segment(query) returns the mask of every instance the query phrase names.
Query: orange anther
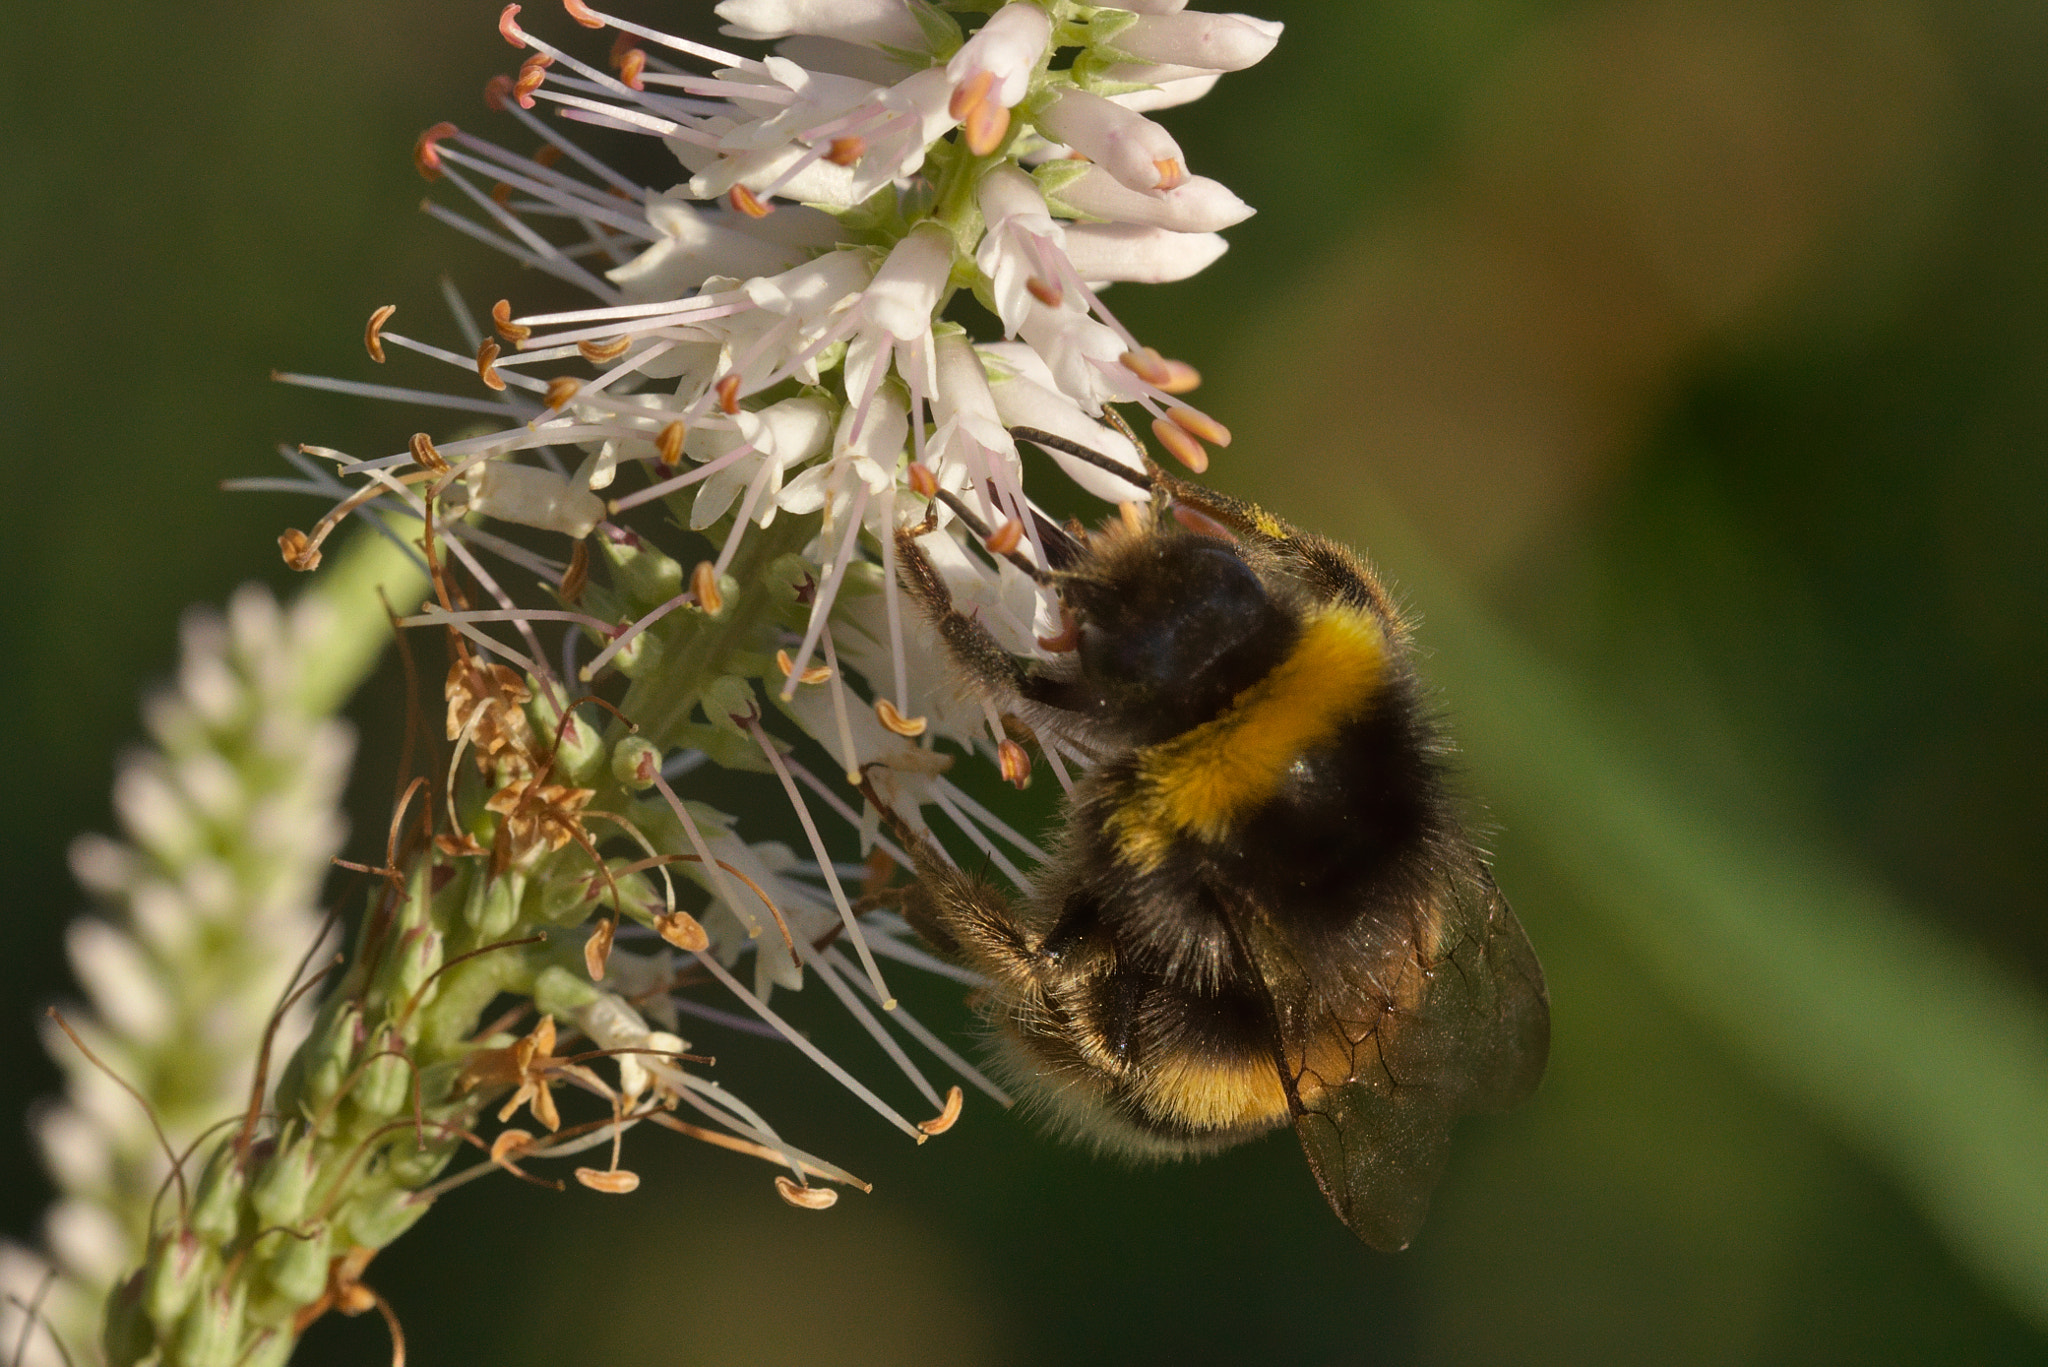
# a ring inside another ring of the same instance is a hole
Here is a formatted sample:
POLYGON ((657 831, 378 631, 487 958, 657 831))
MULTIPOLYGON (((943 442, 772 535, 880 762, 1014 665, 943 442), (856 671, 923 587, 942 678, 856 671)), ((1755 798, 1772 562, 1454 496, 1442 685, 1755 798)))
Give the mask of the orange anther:
POLYGON ((528 39, 516 22, 516 16, 521 10, 522 6, 516 3, 503 6, 497 23, 498 30, 508 43, 516 47, 526 47, 528 39))
POLYGON ((502 207, 509 205, 513 194, 513 187, 508 183, 500 181, 494 184, 489 196, 493 202, 502 207))
POLYGON ((1064 300, 1063 291, 1056 285, 1034 275, 1026 278, 1025 287, 1032 297, 1048 308, 1058 308, 1064 300))
POLYGON ((1021 520, 1013 518, 1006 521, 988 536, 984 544, 992 552, 999 555, 1008 555, 1015 551, 1023 538, 1024 527, 1021 520))
POLYGON ((556 144, 546 143, 535 150, 530 159, 535 164, 544 169, 552 167, 560 161, 564 155, 562 148, 556 144))
POLYGON ((594 364, 605 364, 620 358, 630 349, 633 339, 629 336, 622 336, 604 342, 588 339, 578 342, 577 349, 584 359, 594 364))
POLYGON ((364 341, 366 350, 374 363, 383 364, 385 360, 381 339, 381 330, 383 326, 395 312, 397 305, 385 305, 374 310, 369 319, 366 327, 364 341))
POLYGON ((1170 190, 1176 188, 1186 181, 1186 171, 1176 159, 1166 158, 1153 161, 1159 177, 1154 188, 1161 190, 1170 190))
POLYGON ((609 64, 616 69, 621 65, 628 53, 638 49, 638 38, 630 33, 621 30, 615 37, 608 59, 609 64))
POLYGON ((1150 347, 1145 347, 1135 351, 1125 351, 1119 358, 1121 364, 1146 383, 1161 388, 1171 376, 1168 364, 1158 351, 1150 347))
POLYGON ((444 473, 450 468, 446 459, 441 456, 427 433, 419 432, 412 435, 409 444, 410 452, 415 463, 423 469, 436 474, 444 473))
POLYGON ((600 1170, 587 1167, 578 1167, 573 1172, 579 1183, 590 1189, 609 1194, 628 1194, 637 1189, 641 1180, 635 1172, 622 1169, 600 1170))
MULTIPOLYGON (((817 685, 828 681, 832 676, 831 668, 825 665, 814 665, 805 669, 799 678, 799 682, 806 685, 817 685)), ((777 665, 785 678, 790 676, 794 667, 792 659, 787 651, 779 648, 775 657, 777 665)))
POLYGON ((877 716, 886 729, 897 735, 912 738, 923 734, 927 727, 927 720, 923 717, 905 718, 887 698, 879 698, 874 705, 877 716))
POLYGON ((512 322, 509 300, 501 299, 495 303, 490 311, 494 329, 503 340, 516 346, 531 337, 532 329, 512 322))
POLYGON ((480 378, 487 387, 497 391, 503 391, 506 387, 505 381, 496 374, 495 361, 502 351, 495 341, 487 338, 481 343, 477 355, 477 367, 480 378))
POLYGON ((773 211, 772 205, 761 200, 753 191, 743 184, 735 184, 731 189, 728 196, 729 202, 734 209, 751 218, 763 218, 773 211))
POLYGON ((788 1204, 800 1208, 814 1210, 825 1210, 836 1204, 838 1193, 828 1188, 815 1187, 799 1183, 785 1175, 778 1175, 775 1179, 776 1190, 788 1204))
POLYGON ((608 916, 597 922, 582 951, 587 972, 593 982, 603 981, 617 930, 617 920, 608 916))
POLYGON ((866 148, 865 138, 851 135, 832 139, 825 159, 836 166, 847 167, 857 164, 864 155, 866 148))
POLYGON ((1168 373, 1167 378, 1157 382, 1157 387, 1169 394, 1180 394, 1192 391, 1200 386, 1202 377, 1196 368, 1184 361, 1168 358, 1164 363, 1168 373))
POLYGON ((628 50, 624 57, 616 64, 622 83, 635 91, 643 89, 643 77, 647 61, 645 51, 635 47, 628 50))
POLYGON ((1188 468, 1199 475, 1206 470, 1208 462, 1207 451, 1198 440, 1181 427, 1164 417, 1154 419, 1151 429, 1155 437, 1166 450, 1188 468))
POLYGON ((559 376, 549 380, 544 396, 544 405, 551 410, 558 410, 566 406, 582 388, 583 381, 571 377, 559 376))
POLYGON ((565 570, 559 588, 559 593, 563 601, 572 604, 578 602, 588 580, 590 557, 587 541, 578 539, 573 546, 570 563, 565 570))
POLYGON ((999 742, 997 749, 999 772, 1002 778, 1020 790, 1029 787, 1031 763, 1028 753, 1018 742, 1006 737, 999 742))
POLYGON ((687 952, 702 952, 710 947, 709 936, 700 923, 689 913, 679 910, 671 913, 659 914, 655 917, 655 929, 664 941, 687 952))
POLYGON ((1078 646, 1078 623, 1071 610, 1063 606, 1061 612, 1061 629, 1056 635, 1049 637, 1036 637, 1037 644, 1049 653, 1063 653, 1075 650, 1078 646))
POLYGON ((739 392, 741 378, 737 372, 727 374, 718 380, 714 386, 720 408, 726 415, 736 415, 740 411, 739 392))
POLYGON ((1232 440, 1229 428, 1199 410, 1187 407, 1175 407, 1168 410, 1167 417, 1176 425, 1203 442, 1220 447, 1227 447, 1232 440))
POLYGON ((917 1127, 927 1135, 937 1135, 946 1132, 957 1122, 963 1106, 964 1094, 957 1084, 950 1088, 940 1115, 930 1120, 919 1122, 917 1127))
POLYGON ((948 115, 955 120, 963 120, 985 100, 993 85, 995 77, 993 72, 984 70, 978 72, 968 80, 955 88, 949 100, 948 115))
POLYGON ((989 157, 1001 144, 1010 126, 1010 111, 992 99, 987 99, 980 102, 968 115, 963 124, 966 144, 971 154, 977 157, 989 157))
POLYGON ((518 1129, 505 1129, 494 1138, 489 1153, 490 1162, 499 1166, 512 1167, 514 1159, 532 1146, 535 1137, 529 1132, 518 1129))
POLYGON ((588 7, 584 0, 563 0, 564 9, 575 22, 589 29, 600 29, 606 25, 606 21, 588 7))
POLYGON ((679 420, 673 420, 664 426, 657 435, 655 443, 660 462, 664 466, 671 469, 678 465, 682 456, 688 428, 679 420))
POLYGON ((507 101, 513 97, 513 82, 512 77, 502 74, 492 76, 487 82, 484 93, 484 101, 488 109, 494 112, 504 112, 507 101))
POLYGON ((907 481, 912 492, 928 500, 936 497, 939 487, 934 473, 926 466, 918 462, 912 462, 907 469, 907 481))
POLYGON ((713 564, 708 561, 699 561, 693 570, 691 578, 692 594, 698 607, 708 615, 716 616, 722 611, 723 600, 713 564))
POLYGON ((416 168, 424 178, 430 181, 438 179, 443 173, 437 146, 439 142, 456 135, 459 131, 454 123, 443 121, 432 126, 419 136, 414 149, 414 159, 416 168))
POLYGON ((306 533, 295 529, 287 529, 277 540, 285 563, 295 571, 308 572, 317 569, 322 559, 322 554, 306 533))

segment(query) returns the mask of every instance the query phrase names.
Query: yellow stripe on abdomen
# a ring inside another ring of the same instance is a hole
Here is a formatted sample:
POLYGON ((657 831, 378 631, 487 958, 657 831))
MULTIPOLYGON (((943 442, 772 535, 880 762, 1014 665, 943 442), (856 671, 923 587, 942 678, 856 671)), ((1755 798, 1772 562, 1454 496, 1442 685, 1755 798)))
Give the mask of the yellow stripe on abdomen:
POLYGON ((1386 644, 1376 620, 1359 609, 1332 604, 1315 611, 1286 658, 1262 680, 1238 695, 1221 715, 1172 740, 1141 751, 1133 796, 1106 822, 1122 862, 1148 873, 1161 866, 1173 841, 1185 835, 1212 842, 1221 841, 1241 819, 1274 797, 1292 764, 1305 753, 1333 740, 1343 725, 1368 711, 1385 673, 1386 644))

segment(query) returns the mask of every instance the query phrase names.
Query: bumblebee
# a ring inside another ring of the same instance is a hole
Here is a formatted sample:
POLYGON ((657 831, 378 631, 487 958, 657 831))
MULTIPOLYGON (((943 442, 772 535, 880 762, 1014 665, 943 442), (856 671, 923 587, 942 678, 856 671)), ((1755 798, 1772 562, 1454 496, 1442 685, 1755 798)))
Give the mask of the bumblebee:
MULTIPOLYGON (((904 913, 935 949, 980 973, 1007 1069, 1049 1106, 1059 1128, 1111 1150, 1156 1157, 1211 1153, 1291 1122, 1321 1190, 1344 1223, 1374 1248, 1400 1250, 1418 1233, 1459 1115, 1514 1106, 1535 1088, 1546 1065, 1550 1014, 1540 964, 1446 793, 1445 746, 1409 665, 1411 630, 1371 567, 1346 548, 1151 466, 1152 505, 1097 533, 1040 524, 1049 570, 1011 556, 1057 594, 1073 628, 1052 659, 1014 655, 954 602, 918 541, 932 526, 898 531, 900 577, 969 687, 1041 738, 1051 733, 1098 760, 1068 795, 1063 830, 1023 901, 952 865, 930 841, 867 789, 916 866, 904 913)), ((1019 428, 1014 434, 1133 477, 1131 471, 1052 435, 1019 428)))

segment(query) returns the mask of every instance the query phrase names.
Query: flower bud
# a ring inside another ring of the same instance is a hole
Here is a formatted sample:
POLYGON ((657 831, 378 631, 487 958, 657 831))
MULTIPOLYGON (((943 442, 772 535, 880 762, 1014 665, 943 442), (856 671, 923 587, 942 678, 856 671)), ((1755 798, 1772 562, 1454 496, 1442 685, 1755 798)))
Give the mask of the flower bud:
POLYGON ((201 1287, 218 1268, 208 1245, 188 1228, 167 1234, 157 1242, 144 1269, 143 1302, 148 1317, 159 1326, 173 1325, 186 1310, 201 1287))
POLYGON ((238 1279, 232 1285, 213 1290, 203 1296, 187 1310, 174 1335, 171 1359, 182 1367, 234 1367, 240 1356, 243 1309, 246 1299, 246 1284, 238 1279))
POLYGON ((357 1114, 367 1120, 380 1121, 405 1111, 408 1107, 413 1071, 403 1054, 403 1042, 395 1032, 387 1029, 377 1039, 377 1048, 364 1064, 349 1099, 357 1114))
POLYGON ((356 1244, 370 1248, 381 1248, 393 1241, 431 1208, 432 1202, 417 1199, 411 1191, 397 1188, 387 1188, 357 1200, 347 1208, 344 1219, 350 1237, 356 1244))
POLYGON ((1040 129, 1050 137, 1082 153, 1127 187, 1142 192, 1171 189, 1186 180, 1186 159, 1176 142, 1160 125, 1105 98, 1075 88, 1058 92, 1036 119, 1040 129))
POLYGON ((615 780, 630 791, 637 792, 645 791, 653 786, 655 777, 660 772, 662 760, 660 750, 640 735, 628 735, 613 747, 610 769, 615 780))
POLYGON ((270 1290, 277 1298, 290 1304, 303 1306, 318 1300, 325 1290, 331 1257, 329 1238, 324 1230, 317 1230, 302 1238, 289 1234, 273 1235, 269 1242, 275 1245, 261 1269, 270 1290))
POLYGON ((188 1220, 189 1228, 214 1245, 225 1245, 237 1236, 241 1224, 240 1206, 247 1189, 246 1172, 237 1157, 234 1145, 224 1145, 216 1151, 201 1178, 188 1220))
POLYGON ((624 599, 624 606, 636 616, 671 600, 681 592, 684 572, 679 562, 649 545, 639 537, 621 538, 604 535, 596 538, 596 544, 610 566, 612 582, 624 599))
POLYGON ((1145 15, 1115 35, 1113 46, 1137 60, 1214 71, 1238 71, 1256 64, 1271 52, 1284 27, 1281 23, 1238 14, 1180 13, 1145 15))
POLYGON ((276 1150, 258 1173, 251 1189, 251 1200, 260 1226, 295 1226, 304 1218, 319 1169, 312 1136, 302 1134, 295 1141, 276 1150))

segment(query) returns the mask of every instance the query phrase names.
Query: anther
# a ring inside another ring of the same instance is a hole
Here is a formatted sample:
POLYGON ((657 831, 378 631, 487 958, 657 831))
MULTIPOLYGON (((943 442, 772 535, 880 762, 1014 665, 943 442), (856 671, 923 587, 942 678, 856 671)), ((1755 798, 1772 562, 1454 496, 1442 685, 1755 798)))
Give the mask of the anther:
POLYGON ((834 138, 830 144, 826 160, 832 164, 843 167, 849 167, 858 163, 864 155, 866 150, 865 138, 855 135, 834 138))
POLYGON ((1037 644, 1048 653, 1066 653, 1078 648, 1078 622, 1070 609, 1061 606, 1061 629, 1056 635, 1049 637, 1036 637, 1037 644))
POLYGON ((572 605, 579 601, 588 581, 590 554, 587 541, 578 539, 573 546, 570 563, 565 570, 559 588, 559 593, 563 601, 572 605))
POLYGON ((587 1167, 580 1167, 574 1170, 574 1175, 579 1183, 590 1189, 608 1194, 627 1194, 636 1190, 640 1184, 640 1179, 636 1173, 623 1169, 599 1170, 587 1167))
POLYGON ((305 532, 289 528, 277 539, 285 563, 294 571, 307 572, 317 569, 322 559, 322 554, 305 532))
POLYGON ((495 1165, 516 1171, 515 1159, 531 1147, 535 1137, 529 1132, 518 1129, 507 1129, 500 1132, 493 1140, 489 1154, 490 1161, 495 1165))
POLYGON ((441 456, 427 432, 419 432, 410 437, 409 448, 414 462, 422 469, 435 474, 445 473, 450 467, 446 459, 441 456))
POLYGON ((544 83, 549 62, 539 56, 522 64, 518 76, 513 84, 512 92, 515 100, 521 108, 532 109, 535 103, 531 93, 544 83))
POLYGON ((584 359, 595 365, 607 364, 622 357, 632 346, 631 336, 622 336, 602 342, 591 338, 577 342, 577 349, 584 359))
POLYGON ((563 0, 564 9, 575 22, 587 28, 598 29, 605 27, 605 20, 590 9, 584 0, 563 0))
POLYGON ((956 88, 949 99, 948 116, 956 120, 964 120, 985 100, 993 85, 995 77, 993 72, 984 70, 979 72, 956 88))
POLYGON ((1229 542, 1236 542, 1236 536, 1229 528, 1206 514, 1184 503, 1175 503, 1171 509, 1171 516, 1185 529, 1195 534, 1214 538, 1229 542))
POLYGON ((516 346, 527 340, 532 335, 532 328, 512 322, 509 300, 501 299, 492 306, 490 313, 495 331, 506 342, 516 346))
POLYGON ((509 183, 500 181, 493 185, 489 198, 501 208, 509 205, 513 194, 513 188, 509 183))
POLYGON ((1200 386, 1202 377, 1196 368, 1184 361, 1168 358, 1164 362, 1169 377, 1156 383, 1156 387, 1169 394, 1179 394, 1189 392, 1200 386))
POLYGON ((957 1084, 949 1089, 944 1106, 939 1116, 918 1123, 918 1128, 926 1134, 935 1136, 946 1132, 956 1123, 962 1110, 964 1099, 963 1091, 957 1084))
POLYGON ((524 48, 528 43, 527 37, 516 22, 516 16, 523 6, 515 3, 503 6, 498 21, 498 30, 508 43, 519 48, 524 48))
MULTIPOLYGON (((807 685, 817 685, 827 682, 832 676, 832 669, 824 664, 807 667, 799 677, 799 683, 807 685)), ((784 678, 790 677, 794 667, 793 661, 786 649, 778 649, 775 656, 776 662, 784 678)))
POLYGON ((559 376, 549 380, 544 396, 545 407, 551 410, 559 410, 565 407, 582 388, 582 381, 569 376, 559 376))
POLYGON ((599 920, 585 943, 583 950, 584 963, 589 976, 593 982, 601 982, 604 977, 616 934, 617 920, 608 916, 599 920))
POLYGON ((609 64, 615 69, 621 66, 629 52, 638 50, 639 39, 631 33, 620 31, 616 35, 608 57, 609 64))
POLYGON ((1228 447, 1232 439, 1229 429, 1201 411, 1186 406, 1179 406, 1168 409, 1167 417, 1175 424, 1203 442, 1220 447, 1228 447))
POLYGON ((454 123, 443 121, 432 126, 421 134, 415 145, 414 158, 416 168, 423 177, 430 181, 439 179, 443 173, 437 147, 439 142, 456 135, 459 131, 454 123))
POLYGON ((743 184, 735 184, 731 189, 728 196, 729 202, 734 209, 749 217, 757 219, 765 217, 773 211, 773 206, 760 199, 753 191, 743 184))
POLYGON ((1020 520, 1012 518, 1005 522, 989 535, 984 543, 987 549, 995 554, 1006 556, 1014 552, 1022 540, 1024 528, 1020 520))
POLYGON ((557 164, 565 154, 560 146, 550 143, 544 143, 534 151, 530 158, 533 163, 545 169, 550 168, 557 164))
POLYGON ((1031 762, 1027 751, 1017 742, 1006 737, 999 742, 997 749, 999 772, 1002 778, 1020 790, 1027 788, 1030 780, 1031 762))
POLYGON ((655 927, 663 941, 687 952, 701 952, 709 948, 710 943, 708 935, 701 924, 689 913, 680 910, 670 913, 656 914, 655 927))
POLYGON ((512 77, 502 74, 492 76, 487 82, 484 93, 484 103, 491 112, 501 113, 505 111, 507 102, 512 99, 514 88, 512 77))
POLYGON ((495 361, 502 351, 497 343, 487 338, 481 343, 477 355, 477 369, 481 380, 488 387, 496 391, 504 391, 507 383, 495 373, 495 361))
POLYGON ((657 436, 655 444, 660 462, 666 468, 673 469, 680 463, 687 431, 685 424, 679 420, 672 420, 663 427, 657 436))
POLYGON ((1142 534, 1145 529, 1144 518, 1138 505, 1130 501, 1122 501, 1118 506, 1120 520, 1125 530, 1133 535, 1142 534))
POLYGON ((699 608, 709 615, 716 616, 722 611, 723 601, 713 564, 708 561, 699 561, 693 570, 691 577, 692 594, 699 608))
POLYGON ((905 718, 887 698, 878 698, 874 705, 877 716, 886 729, 897 735, 912 738, 922 735, 927 728, 927 719, 923 717, 905 718))
POLYGON ((373 361, 379 365, 386 363, 381 341, 381 330, 383 326, 396 311, 396 305, 386 305, 378 308, 371 314, 366 327, 364 339, 366 350, 373 361))
POLYGON ((977 157, 989 157, 1001 144, 1010 124, 1010 111, 995 100, 985 98, 970 112, 963 125, 966 144, 971 154, 977 157))
POLYGON ((1154 161, 1153 165, 1159 176, 1154 188, 1161 190, 1170 190, 1176 188, 1186 181, 1186 172, 1177 159, 1167 158, 1154 161))
POLYGON ((1206 470, 1208 462, 1207 451, 1198 440, 1184 429, 1167 418, 1155 418, 1151 425, 1153 435, 1167 451, 1188 468, 1199 475, 1206 470))
POLYGON ((1125 351, 1119 356, 1120 363, 1144 382, 1155 387, 1162 387, 1170 375, 1165 358, 1155 349, 1148 346, 1134 351, 1125 351))
POLYGON ((646 53, 638 47, 631 47, 617 64, 617 68, 621 82, 631 89, 638 91, 644 89, 643 77, 647 61, 646 53))
POLYGON ((939 487, 935 476, 931 469, 920 462, 912 462, 907 469, 907 481, 912 492, 928 500, 936 497, 939 487))
POLYGON ((717 381, 714 387, 721 411, 730 416, 740 413, 739 392, 742 377, 735 371, 724 376, 717 381))
POLYGON ((781 1197, 791 1206, 812 1210, 825 1210, 836 1204, 838 1193, 832 1189, 801 1184, 784 1175, 778 1175, 775 1179, 776 1188, 781 1197))
POLYGON ((1056 308, 1060 306, 1064 297, 1063 292, 1059 287, 1036 276, 1029 276, 1025 282, 1025 287, 1032 297, 1048 308, 1056 308))

